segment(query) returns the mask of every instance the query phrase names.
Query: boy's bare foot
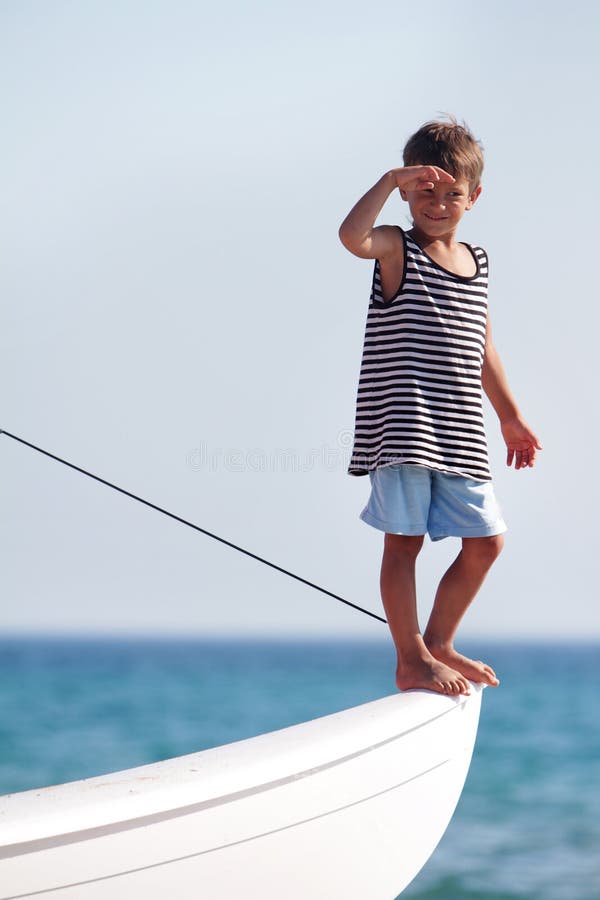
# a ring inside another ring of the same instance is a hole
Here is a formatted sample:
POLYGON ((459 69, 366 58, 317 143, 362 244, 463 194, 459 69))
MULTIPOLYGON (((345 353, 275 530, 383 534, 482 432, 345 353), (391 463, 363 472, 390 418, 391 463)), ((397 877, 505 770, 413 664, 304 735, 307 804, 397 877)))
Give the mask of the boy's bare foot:
POLYGON ((432 655, 440 662, 452 667, 466 678, 477 683, 484 683, 491 686, 499 686, 499 681, 493 669, 488 665, 481 661, 477 661, 469 658, 457 652, 452 645, 444 645, 427 643, 427 646, 432 655))
POLYGON ((470 694, 470 687, 466 678, 463 674, 440 661, 429 654, 425 658, 402 663, 399 662, 396 674, 396 684, 399 690, 422 689, 429 690, 448 695, 470 694))

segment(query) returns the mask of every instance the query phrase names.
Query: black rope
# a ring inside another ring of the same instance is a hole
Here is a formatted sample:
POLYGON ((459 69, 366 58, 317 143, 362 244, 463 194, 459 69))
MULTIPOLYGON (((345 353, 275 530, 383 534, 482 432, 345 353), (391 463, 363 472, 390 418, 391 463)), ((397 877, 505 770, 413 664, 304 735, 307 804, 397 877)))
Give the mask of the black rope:
POLYGON ((231 548, 288 576, 379 621, 386 623, 385 619, 374 613, 353 603, 330 591, 229 541, 179 516, 112 483, 25 440, 0 428, 0 435, 5 435, 99 482, 193 529, 231 548))

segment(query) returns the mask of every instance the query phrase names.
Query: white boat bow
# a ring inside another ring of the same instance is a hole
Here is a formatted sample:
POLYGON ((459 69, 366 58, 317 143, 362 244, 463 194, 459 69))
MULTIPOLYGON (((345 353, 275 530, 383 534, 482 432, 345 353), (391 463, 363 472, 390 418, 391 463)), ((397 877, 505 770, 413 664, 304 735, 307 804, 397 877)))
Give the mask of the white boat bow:
POLYGON ((433 852, 452 817, 468 772, 479 720, 481 687, 473 685, 470 697, 453 698, 422 691, 400 693, 309 722, 220 747, 113 774, 0 797, 0 900, 41 896, 46 900, 229 900, 241 897, 263 900, 392 900, 409 884, 433 852))

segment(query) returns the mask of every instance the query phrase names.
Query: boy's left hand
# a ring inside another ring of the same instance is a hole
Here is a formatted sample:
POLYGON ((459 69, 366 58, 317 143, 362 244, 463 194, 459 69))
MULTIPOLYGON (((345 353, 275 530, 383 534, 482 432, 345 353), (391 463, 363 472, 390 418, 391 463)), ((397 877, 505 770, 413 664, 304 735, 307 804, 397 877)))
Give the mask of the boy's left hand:
POLYGON ((534 466, 536 451, 543 449, 538 439, 524 421, 515 418, 501 423, 501 429, 507 448, 507 464, 509 468, 515 461, 515 469, 519 469, 534 466))

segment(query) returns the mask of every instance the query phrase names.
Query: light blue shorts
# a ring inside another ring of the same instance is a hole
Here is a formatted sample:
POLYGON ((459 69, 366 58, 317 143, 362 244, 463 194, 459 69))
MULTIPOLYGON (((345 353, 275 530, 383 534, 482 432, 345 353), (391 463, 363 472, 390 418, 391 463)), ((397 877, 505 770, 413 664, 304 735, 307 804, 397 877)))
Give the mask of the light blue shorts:
POLYGON ((420 535, 428 533, 433 542, 449 536, 462 537, 485 537, 504 533, 507 529, 490 481, 480 481, 459 475, 450 475, 420 465, 402 464, 380 468, 370 473, 371 493, 368 503, 359 518, 376 529, 393 534, 420 535))

